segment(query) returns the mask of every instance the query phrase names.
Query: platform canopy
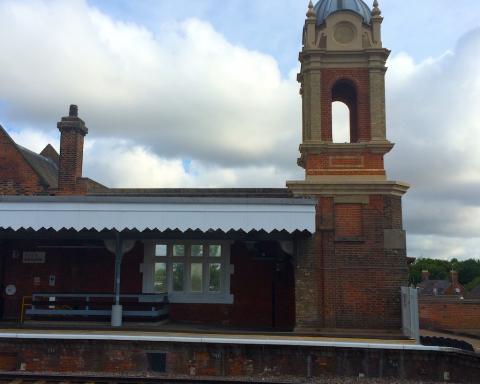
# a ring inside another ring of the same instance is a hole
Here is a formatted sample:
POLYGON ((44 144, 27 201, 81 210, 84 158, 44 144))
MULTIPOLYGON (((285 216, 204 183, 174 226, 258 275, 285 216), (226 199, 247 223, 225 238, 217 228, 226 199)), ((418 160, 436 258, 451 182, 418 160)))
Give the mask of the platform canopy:
POLYGON ((126 230, 135 230, 139 231, 152 230, 164 231, 169 230, 200 230, 204 232, 211 230, 232 231, 287 231, 291 233, 297 231, 307 231, 311 233, 315 232, 315 201, 311 199, 297 198, 256 198, 188 197, 130 197, 84 196, 77 197, 65 196, 0 196, 0 229, 32 229, 36 231, 44 229, 63 230, 116 230, 120 232, 126 230))

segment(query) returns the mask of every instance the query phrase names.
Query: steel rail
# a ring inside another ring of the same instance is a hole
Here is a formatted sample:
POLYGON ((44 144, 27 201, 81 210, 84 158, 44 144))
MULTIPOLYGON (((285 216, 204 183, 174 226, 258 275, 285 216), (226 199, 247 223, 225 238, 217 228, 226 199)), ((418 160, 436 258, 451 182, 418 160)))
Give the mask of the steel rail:
POLYGON ((287 380, 279 378, 265 378, 267 377, 249 379, 245 378, 223 377, 207 377, 179 376, 175 377, 169 376, 143 377, 137 376, 100 375, 90 374, 86 375, 29 373, 21 372, 2 372, 0 375, 0 384, 8 383, 11 384, 102 384, 127 384, 134 383, 138 384, 167 383, 236 383, 254 384, 256 383, 271 384, 289 384, 301 382, 297 380, 287 380))

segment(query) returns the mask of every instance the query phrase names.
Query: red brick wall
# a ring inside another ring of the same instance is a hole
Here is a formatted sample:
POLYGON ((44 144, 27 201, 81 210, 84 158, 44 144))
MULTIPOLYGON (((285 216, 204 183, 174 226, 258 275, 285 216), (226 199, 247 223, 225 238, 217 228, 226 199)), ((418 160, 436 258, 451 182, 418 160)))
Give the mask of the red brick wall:
POLYGON ((307 175, 313 176, 330 175, 366 175, 383 176, 385 175, 383 154, 367 153, 359 154, 352 151, 351 153, 343 152, 340 154, 333 153, 325 154, 309 154, 307 160, 306 165, 307 175))
POLYGON ((361 204, 335 204, 335 232, 336 238, 357 238, 362 236, 363 232, 362 226, 363 220, 363 213, 361 204))
POLYGON ((434 298, 422 298, 419 300, 420 326, 423 328, 427 328, 451 330, 473 329, 480 330, 480 300, 460 300, 456 298, 436 297, 434 298))
MULTIPOLYGON (((28 243, 24 243, 14 249, 18 250, 17 258, 13 258, 11 250, 4 253, 4 263, 3 286, 14 284, 18 290, 14 296, 7 296, 3 291, 3 312, 4 318, 17 319, 20 314, 21 303, 24 296, 29 296, 34 292, 89 293, 113 293, 114 275, 114 255, 105 249, 95 248, 90 249, 60 248, 39 249, 28 243), (22 251, 46 251, 46 262, 42 264, 22 264, 22 251), (56 283, 54 287, 49 286, 49 275, 55 275, 56 283), (39 285, 34 283, 34 277, 39 278, 39 285)), ((122 265, 122 293, 136 293, 141 292, 142 284, 142 277, 139 271, 139 265, 143 257, 143 247, 141 243, 137 243, 136 247, 124 257, 122 265)))
POLYGON ((480 376, 480 357, 472 353, 360 348, 337 348, 333 347, 242 345, 232 343, 224 344, 134 341, 17 339, 1 339, 0 344, 0 368, 12 371, 22 369, 24 373, 37 372, 48 374, 57 373, 68 382, 82 382, 81 378, 68 378, 66 374, 94 376, 90 382, 118 382, 128 377, 137 382, 143 382, 142 378, 158 378, 159 383, 173 381, 168 379, 178 378, 185 382, 193 381, 216 382, 304 382, 308 375, 312 382, 357 382, 360 374, 366 378, 359 382, 399 382, 406 383, 433 382, 437 383, 444 382, 444 373, 448 372, 452 383, 477 383, 480 376), (165 353, 165 372, 154 372, 148 358, 148 353, 165 353), (381 378, 372 381, 368 378, 381 378))
POLYGON ((322 118, 321 125, 322 129, 321 136, 323 141, 332 141, 332 90, 337 82, 346 80, 354 86, 356 90, 357 106, 356 110, 358 131, 356 135, 359 142, 363 142, 370 141, 371 137, 370 128, 370 101, 369 70, 366 68, 355 68, 351 69, 323 69, 321 75, 321 102, 322 118))
MULTIPOLYGON (((268 328, 272 326, 272 282, 276 278, 276 327, 282 329, 292 329, 294 324, 294 292, 293 269, 291 263, 282 264, 280 271, 274 272, 273 262, 254 260, 242 242, 237 242, 231 248, 231 261, 236 271, 231 277, 231 292, 234 296, 234 305, 202 304, 171 304, 171 320, 192 323, 207 323, 229 325, 240 327, 259 327, 268 328)), ((19 317, 22 298, 36 292, 87 293, 112 293, 114 281, 114 255, 102 248, 81 249, 69 248, 38 249, 34 243, 21 242, 15 248, 18 252, 17 257, 13 259, 11 250, 2 252, 4 259, 4 286, 14 283, 18 292, 13 296, 7 296, 3 292, 3 302, 4 318, 16 319, 19 317), (46 251, 46 264, 22 264, 22 252, 30 250, 46 251), (48 284, 50 274, 56 276, 56 285, 52 288, 48 284), (39 285, 34 284, 34 277, 40 277, 39 285)), ((124 257, 122 264, 121 289, 122 293, 142 293, 142 276, 139 265, 143 262, 143 245, 138 241, 135 248, 124 257)), ((57 245, 69 245, 66 241, 57 245)))
POLYGON ((26 195, 45 193, 45 188, 42 184, 38 176, 26 161, 13 143, 11 139, 0 126, 0 195, 15 195, 19 194, 26 195))
MULTIPOLYGON (((333 198, 320 197, 317 209, 317 232, 314 243, 317 259, 311 261, 311 275, 296 278, 301 280, 310 279, 311 286, 318 286, 319 297, 317 303, 317 309, 320 314, 321 326, 329 328, 344 328, 399 329, 401 325, 400 306, 400 287, 408 282, 408 272, 405 249, 386 250, 384 246, 384 229, 401 229, 401 199, 397 197, 375 195, 370 197, 369 203, 362 205, 361 211, 355 203, 349 206, 341 204, 334 208, 333 198), (343 238, 337 233, 349 235, 359 232, 359 215, 361 219, 362 237, 349 237, 343 238), (352 225, 348 225, 349 209, 354 209, 351 213, 352 225)), ((297 302, 297 311, 303 304, 297 302)))

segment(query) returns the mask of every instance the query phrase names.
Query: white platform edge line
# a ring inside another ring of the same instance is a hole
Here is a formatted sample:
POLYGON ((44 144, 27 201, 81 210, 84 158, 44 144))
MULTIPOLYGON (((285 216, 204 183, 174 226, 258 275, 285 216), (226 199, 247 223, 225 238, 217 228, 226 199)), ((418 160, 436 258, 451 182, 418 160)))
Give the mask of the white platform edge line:
POLYGON ((29 333, 7 332, 0 332, 0 339, 39 339, 62 340, 94 340, 117 341, 139 341, 162 342, 196 343, 219 344, 260 345, 299 346, 349 348, 380 349, 397 350, 430 351, 457 352, 462 350, 450 347, 428 346, 409 344, 364 343, 360 342, 323 341, 305 340, 292 340, 256 338, 237 338, 194 336, 165 336, 143 335, 128 335, 94 334, 62 333, 29 333))

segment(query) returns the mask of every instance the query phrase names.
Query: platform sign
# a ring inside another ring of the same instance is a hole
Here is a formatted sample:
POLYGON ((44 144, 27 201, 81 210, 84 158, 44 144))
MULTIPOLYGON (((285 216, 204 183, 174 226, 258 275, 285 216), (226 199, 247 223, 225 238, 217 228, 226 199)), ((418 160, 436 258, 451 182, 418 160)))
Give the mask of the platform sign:
POLYGON ((44 252, 23 252, 22 258, 22 262, 26 264, 40 264, 45 263, 46 259, 46 253, 44 252))

